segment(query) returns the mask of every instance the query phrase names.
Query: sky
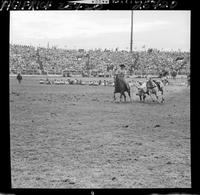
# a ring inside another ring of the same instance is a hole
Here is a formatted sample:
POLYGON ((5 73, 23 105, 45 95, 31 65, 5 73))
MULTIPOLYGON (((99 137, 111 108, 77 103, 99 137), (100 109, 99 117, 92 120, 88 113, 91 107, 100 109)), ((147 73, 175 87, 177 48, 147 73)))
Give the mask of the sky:
MULTIPOLYGON (((109 49, 130 50, 131 13, 131 11, 113 11, 109 10, 105 11, 100 10, 82 11, 77 11, 10 11, 10 43, 15 44, 29 45, 47 47, 48 42, 50 47, 55 46, 59 48, 72 49, 96 49, 94 48, 109 49)), ((161 50, 173 50, 190 51, 190 11, 180 11, 174 10, 158 11, 152 11, 148 10, 144 11, 137 11, 133 10, 133 50, 138 50, 150 48, 155 48, 161 50)))

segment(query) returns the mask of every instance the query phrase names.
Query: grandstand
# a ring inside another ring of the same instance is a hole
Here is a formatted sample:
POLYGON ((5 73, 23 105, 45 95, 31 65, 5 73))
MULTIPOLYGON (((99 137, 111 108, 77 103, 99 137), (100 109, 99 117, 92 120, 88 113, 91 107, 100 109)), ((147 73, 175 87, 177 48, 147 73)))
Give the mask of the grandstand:
POLYGON ((165 70, 176 70, 178 74, 187 74, 190 69, 190 52, 172 51, 162 51, 155 49, 149 49, 145 51, 134 51, 131 53, 127 51, 111 50, 103 50, 99 49, 86 51, 83 49, 73 50, 61 49, 53 47, 51 48, 37 47, 22 45, 10 44, 10 73, 15 74, 20 71, 23 74, 53 74, 66 76, 69 75, 95 76, 104 77, 112 76, 114 67, 122 63, 126 65, 130 75, 134 74, 137 75, 143 75, 147 74, 158 75, 160 71, 165 70))

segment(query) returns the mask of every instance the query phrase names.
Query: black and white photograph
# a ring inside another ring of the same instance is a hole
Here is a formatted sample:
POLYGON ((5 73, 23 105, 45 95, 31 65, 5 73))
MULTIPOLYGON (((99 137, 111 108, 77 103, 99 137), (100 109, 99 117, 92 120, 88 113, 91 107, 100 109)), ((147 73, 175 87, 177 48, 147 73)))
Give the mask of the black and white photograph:
POLYGON ((191 188, 191 140, 190 117, 190 92, 191 10, 69 10, 29 11, 10 11, 9 34, 9 98, 11 185, 11 189, 39 189, 75 189, 80 188, 115 189, 191 188))

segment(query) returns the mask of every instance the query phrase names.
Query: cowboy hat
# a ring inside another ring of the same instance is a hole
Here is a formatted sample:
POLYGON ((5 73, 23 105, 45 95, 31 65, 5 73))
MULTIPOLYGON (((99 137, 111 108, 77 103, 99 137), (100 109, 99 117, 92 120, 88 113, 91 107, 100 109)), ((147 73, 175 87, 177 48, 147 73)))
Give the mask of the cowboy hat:
POLYGON ((125 65, 123 64, 118 65, 121 67, 125 67, 125 65))

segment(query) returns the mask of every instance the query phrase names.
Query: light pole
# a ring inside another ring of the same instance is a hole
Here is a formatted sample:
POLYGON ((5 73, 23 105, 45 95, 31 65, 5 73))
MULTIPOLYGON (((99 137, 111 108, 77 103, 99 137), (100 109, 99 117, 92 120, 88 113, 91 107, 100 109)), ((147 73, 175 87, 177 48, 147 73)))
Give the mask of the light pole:
POLYGON ((133 10, 131 10, 131 33, 130 46, 130 52, 132 53, 133 39, 133 10))

